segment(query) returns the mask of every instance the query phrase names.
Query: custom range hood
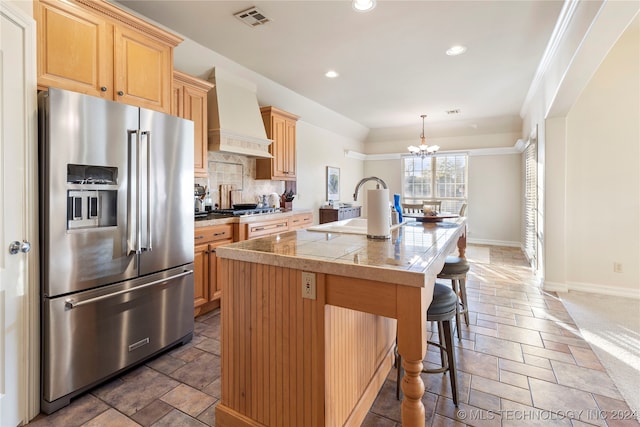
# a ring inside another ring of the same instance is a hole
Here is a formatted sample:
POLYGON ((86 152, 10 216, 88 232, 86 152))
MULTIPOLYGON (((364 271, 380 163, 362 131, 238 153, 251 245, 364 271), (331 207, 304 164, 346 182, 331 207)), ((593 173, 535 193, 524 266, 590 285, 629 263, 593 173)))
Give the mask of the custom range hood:
POLYGON ((261 158, 273 158, 267 149, 272 142, 267 137, 256 94, 256 85, 241 79, 219 68, 214 68, 208 79, 215 85, 208 95, 208 143, 210 151, 219 151, 261 158))

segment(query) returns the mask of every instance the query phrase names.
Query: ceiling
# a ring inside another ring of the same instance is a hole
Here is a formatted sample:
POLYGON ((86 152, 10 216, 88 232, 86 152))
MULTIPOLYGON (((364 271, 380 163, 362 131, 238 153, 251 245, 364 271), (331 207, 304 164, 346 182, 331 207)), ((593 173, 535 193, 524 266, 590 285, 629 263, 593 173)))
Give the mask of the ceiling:
POLYGON ((519 114, 564 2, 554 0, 420 1, 378 0, 376 8, 369 12, 356 12, 348 0, 330 1, 170 1, 135 1, 119 3, 304 96, 371 129, 413 126, 420 132, 422 113, 427 115, 426 126, 455 126, 478 130, 499 131, 498 127, 513 128, 522 126, 519 114), (251 28, 232 15, 253 6, 258 7, 271 22, 251 28), (459 56, 447 56, 444 51, 456 44, 467 46, 467 52, 459 56), (330 69, 337 71, 340 76, 331 80, 323 75, 330 69), (459 110, 459 114, 446 114, 450 110, 459 110))

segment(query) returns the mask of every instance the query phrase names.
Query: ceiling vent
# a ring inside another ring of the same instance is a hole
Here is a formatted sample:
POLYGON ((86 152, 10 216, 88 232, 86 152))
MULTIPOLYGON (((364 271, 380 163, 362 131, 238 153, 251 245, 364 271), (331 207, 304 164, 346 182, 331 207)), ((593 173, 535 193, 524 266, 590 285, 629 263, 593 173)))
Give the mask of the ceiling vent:
POLYGON ((454 109, 450 110, 447 110, 446 113, 448 115, 455 115, 460 114, 460 110, 458 109, 454 109))
POLYGON ((234 16, 243 22, 251 27, 256 27, 272 21, 264 15, 264 13, 255 7, 251 7, 251 8, 235 13, 234 16))

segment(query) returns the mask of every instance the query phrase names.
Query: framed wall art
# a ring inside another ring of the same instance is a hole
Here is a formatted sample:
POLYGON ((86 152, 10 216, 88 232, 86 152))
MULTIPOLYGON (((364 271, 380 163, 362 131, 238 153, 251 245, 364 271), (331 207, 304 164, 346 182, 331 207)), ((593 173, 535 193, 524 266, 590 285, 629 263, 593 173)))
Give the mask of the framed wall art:
POLYGON ((340 185, 340 169, 336 167, 327 166, 327 201, 338 201, 340 197, 340 193, 339 189, 340 185))

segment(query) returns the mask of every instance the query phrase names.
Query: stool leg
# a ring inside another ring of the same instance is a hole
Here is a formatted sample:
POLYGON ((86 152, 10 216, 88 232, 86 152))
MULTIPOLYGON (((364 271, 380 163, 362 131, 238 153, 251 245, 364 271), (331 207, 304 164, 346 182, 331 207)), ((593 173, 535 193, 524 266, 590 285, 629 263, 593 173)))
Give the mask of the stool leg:
MULTIPOLYGON (((461 323, 461 315, 460 304, 458 304, 460 303, 456 304, 456 311, 455 315, 456 321, 456 330, 458 338, 459 339, 461 339, 460 325, 461 323)), ((459 280, 454 278, 451 279, 452 284, 452 288, 457 298, 460 293, 460 287, 459 280)))
POLYGON ((450 378, 452 394, 455 407, 459 406, 458 405, 457 381, 456 370, 456 365, 454 353, 453 340, 452 335, 453 333, 450 320, 446 320, 442 322, 442 324, 444 330, 444 334, 446 350, 448 362, 448 369, 450 378))
POLYGON ((437 327, 440 347, 441 366, 446 366, 446 355, 444 347, 445 339, 445 331, 443 325, 441 321, 439 321, 435 323, 437 323, 437 327))
POLYGON ((459 280, 460 293, 460 298, 462 303, 463 311, 465 319, 465 322, 468 327, 469 323, 469 317, 467 300, 466 287, 466 278, 463 278, 459 280))

